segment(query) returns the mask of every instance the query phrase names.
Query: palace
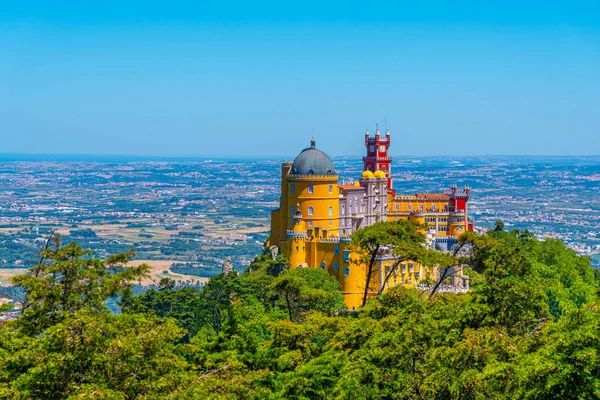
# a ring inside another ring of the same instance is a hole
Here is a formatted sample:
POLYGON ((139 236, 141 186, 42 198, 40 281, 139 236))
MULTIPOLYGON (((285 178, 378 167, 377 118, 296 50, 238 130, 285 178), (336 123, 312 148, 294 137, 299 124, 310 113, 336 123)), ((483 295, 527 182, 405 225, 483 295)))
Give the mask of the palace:
MULTIPOLYGON (((351 235, 360 228, 369 226, 379 221, 411 220, 427 226, 427 246, 442 251, 449 251, 456 244, 458 235, 467 230, 473 230, 473 224, 468 215, 467 204, 470 194, 469 188, 458 189, 455 185, 442 193, 397 194, 393 188, 392 173, 392 158, 387 154, 392 141, 388 130, 383 138, 377 128, 374 138, 367 131, 364 138, 368 156, 363 157, 364 171, 359 180, 352 184, 339 184, 339 179, 331 158, 325 153, 317 149, 315 140, 291 162, 283 162, 282 167, 280 207, 271 213, 271 233, 269 244, 278 248, 289 260, 291 268, 306 267, 325 269, 339 280, 348 308, 356 308, 361 304, 365 283, 365 266, 352 251, 351 235)), ((436 278, 415 262, 404 262, 391 279, 384 283, 383 275, 394 263, 395 258, 390 253, 377 258, 378 274, 375 278, 373 294, 382 289, 399 285, 413 287, 427 277, 436 278)), ((458 272, 451 276, 452 284, 461 287, 468 285, 467 279, 458 272)))

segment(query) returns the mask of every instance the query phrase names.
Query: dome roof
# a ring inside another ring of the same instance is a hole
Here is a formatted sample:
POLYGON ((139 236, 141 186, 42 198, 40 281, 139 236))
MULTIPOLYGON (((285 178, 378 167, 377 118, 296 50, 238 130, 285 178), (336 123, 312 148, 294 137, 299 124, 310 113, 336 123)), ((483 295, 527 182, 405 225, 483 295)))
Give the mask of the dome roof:
POLYGON ((356 187, 360 187, 360 185, 361 187, 360 182, 358 182, 358 181, 354 183, 355 188, 356 187))
POLYGON ((308 176, 312 175, 327 176, 333 176, 337 175, 333 163, 328 155, 320 150, 316 149, 316 144, 314 138, 311 142, 311 147, 305 149, 297 156, 292 165, 291 172, 292 175, 304 175, 308 176))
POLYGON ((362 178, 365 179, 372 179, 374 178, 374 174, 371 171, 367 170, 362 173, 362 178))
POLYGON ((381 170, 377 170, 376 172, 375 170, 374 177, 377 178, 386 178, 386 173, 381 170))

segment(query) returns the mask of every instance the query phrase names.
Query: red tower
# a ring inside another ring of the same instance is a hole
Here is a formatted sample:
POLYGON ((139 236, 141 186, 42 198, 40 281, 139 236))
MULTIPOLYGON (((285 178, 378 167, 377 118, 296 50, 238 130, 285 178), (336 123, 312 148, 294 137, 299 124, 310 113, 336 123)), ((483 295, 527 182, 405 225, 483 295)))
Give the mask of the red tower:
POLYGON ((387 184, 388 189, 392 189, 391 166, 392 158, 388 156, 388 151, 391 141, 389 130, 387 131, 384 139, 381 139, 380 133, 377 126, 375 137, 371 137, 367 129, 365 136, 365 144, 367 148, 367 156, 363 158, 364 166, 364 170, 368 170, 374 172, 377 170, 383 171, 388 179, 387 184))
POLYGON ((467 207, 467 203, 469 199, 470 195, 470 187, 465 186, 462 190, 458 189, 456 185, 452 185, 450 193, 450 198, 451 202, 450 211, 458 213, 463 211, 465 220, 465 231, 473 231, 474 227, 472 223, 469 222, 467 207))

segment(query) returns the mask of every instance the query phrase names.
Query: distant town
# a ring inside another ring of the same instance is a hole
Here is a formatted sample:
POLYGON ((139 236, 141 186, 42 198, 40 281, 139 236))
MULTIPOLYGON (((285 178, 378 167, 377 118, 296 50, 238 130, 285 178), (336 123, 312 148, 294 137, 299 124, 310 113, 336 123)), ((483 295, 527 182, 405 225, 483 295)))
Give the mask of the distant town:
MULTIPOLYGON (((102 256, 135 248, 138 262, 148 262, 153 268, 150 284, 166 276, 195 284, 218 273, 227 258, 240 271, 259 253, 268 234, 270 209, 278 207, 281 159, 218 159, 130 161, 126 159, 77 160, 47 158, 15 161, 6 160, 0 164, 0 279, 4 279, 36 263, 41 243, 53 232, 62 234, 64 241, 76 241, 102 256)), ((441 191, 451 185, 468 185, 472 188, 469 211, 479 229, 491 228, 498 219, 504 220, 507 229, 529 229, 539 238, 558 238, 581 255, 591 256, 594 267, 600 263, 600 157, 395 157, 393 175, 395 189, 403 193, 441 191)), ((338 157, 333 160, 342 181, 350 182, 363 171, 360 157, 338 157)))

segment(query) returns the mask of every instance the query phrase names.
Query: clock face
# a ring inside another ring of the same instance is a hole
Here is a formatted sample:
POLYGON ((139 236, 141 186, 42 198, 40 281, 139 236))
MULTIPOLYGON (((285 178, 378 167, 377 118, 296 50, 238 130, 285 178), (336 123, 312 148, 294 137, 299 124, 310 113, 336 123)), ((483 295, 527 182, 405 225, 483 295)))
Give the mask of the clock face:
POLYGON ((373 145, 370 146, 370 151, 373 152, 375 151, 375 146, 373 145))
POLYGON ((386 146, 384 145, 380 145, 379 150, 381 152, 385 152, 386 150, 386 146))

